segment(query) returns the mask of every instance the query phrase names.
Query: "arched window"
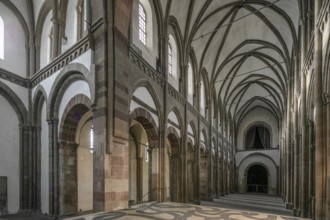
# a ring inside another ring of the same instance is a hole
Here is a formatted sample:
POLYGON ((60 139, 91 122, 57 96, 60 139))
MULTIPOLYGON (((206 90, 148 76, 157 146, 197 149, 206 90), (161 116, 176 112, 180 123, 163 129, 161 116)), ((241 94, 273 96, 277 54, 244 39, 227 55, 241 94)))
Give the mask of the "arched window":
POLYGON ((263 125, 253 125, 246 133, 246 149, 263 149, 270 148, 270 133, 268 128, 263 125))
POLYGON ((53 47, 53 28, 51 28, 49 35, 48 33, 47 46, 47 58, 46 60, 47 64, 50 63, 51 59, 52 59, 53 47))
POLYGON ((172 48, 169 42, 168 47, 168 72, 171 76, 173 73, 173 69, 172 54, 172 48))
POLYGON ((90 153, 93 153, 94 147, 94 131, 93 126, 91 126, 90 131, 90 153))
POLYGON ((193 104, 194 98, 193 100, 194 92, 194 81, 193 70, 191 64, 192 63, 188 63, 188 102, 192 104, 193 106, 194 102, 193 104))
POLYGON ((168 67, 168 71, 167 69, 168 77, 168 82, 178 91, 180 91, 179 78, 178 72, 179 74, 178 67, 178 61, 179 57, 178 50, 175 38, 170 34, 168 37, 168 46, 167 50, 168 54, 167 53, 168 59, 167 63, 168 67))
POLYGON ((76 28, 77 34, 77 40, 79 40, 83 37, 84 31, 84 27, 85 21, 84 23, 85 15, 84 10, 85 12, 84 1, 82 0, 80 1, 79 1, 77 6, 76 9, 76 14, 77 24, 76 28))
POLYGON ((201 115, 205 117, 205 106, 206 108, 205 101, 205 86, 203 82, 203 80, 201 80, 200 85, 201 85, 200 88, 200 113, 203 114, 201 115))
POLYGON ((4 23, 2 18, 0 15, 0 59, 4 59, 4 23))
POLYGON ((147 35, 146 30, 146 13, 144 8, 140 2, 139 4, 139 39, 145 46, 146 44, 146 39, 147 35))

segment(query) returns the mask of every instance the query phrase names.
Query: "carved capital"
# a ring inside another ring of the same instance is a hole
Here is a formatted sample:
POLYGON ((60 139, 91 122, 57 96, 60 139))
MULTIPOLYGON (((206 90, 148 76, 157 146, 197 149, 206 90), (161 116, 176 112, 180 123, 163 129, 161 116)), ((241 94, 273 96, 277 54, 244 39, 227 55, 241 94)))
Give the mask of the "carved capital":
POLYGON ((313 144, 310 146, 311 150, 315 150, 315 145, 313 144))
POLYGON ((298 133, 297 135, 296 133, 296 138, 297 140, 301 140, 302 135, 300 134, 302 133, 298 133))
POLYGON ((47 121, 49 125, 57 125, 59 120, 56 118, 53 118, 45 120, 47 121))
POLYGON ((307 119, 306 123, 307 127, 311 127, 313 125, 313 121, 311 119, 307 119))
POLYGON ((328 93, 323 93, 322 98, 323 104, 326 105, 330 103, 330 94, 328 93))

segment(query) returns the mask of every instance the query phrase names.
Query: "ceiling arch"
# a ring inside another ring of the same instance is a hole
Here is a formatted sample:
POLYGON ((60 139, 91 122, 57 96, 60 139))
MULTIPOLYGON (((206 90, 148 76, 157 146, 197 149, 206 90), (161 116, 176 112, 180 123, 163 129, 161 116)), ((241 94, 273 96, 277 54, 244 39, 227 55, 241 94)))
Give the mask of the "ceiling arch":
POLYGON ((252 109, 263 108, 272 113, 279 121, 285 110, 289 79, 293 72, 294 58, 297 54, 298 48, 299 6, 299 0, 219 0, 210 0, 202 1, 190 0, 172 1, 160 0, 162 6, 169 16, 176 18, 178 27, 181 31, 183 38, 184 54, 189 54, 191 47, 195 52, 196 63, 198 67, 197 72, 200 78, 203 74, 207 74, 209 94, 212 90, 216 94, 217 102, 223 104, 217 108, 225 110, 227 115, 231 115, 236 124, 252 109))

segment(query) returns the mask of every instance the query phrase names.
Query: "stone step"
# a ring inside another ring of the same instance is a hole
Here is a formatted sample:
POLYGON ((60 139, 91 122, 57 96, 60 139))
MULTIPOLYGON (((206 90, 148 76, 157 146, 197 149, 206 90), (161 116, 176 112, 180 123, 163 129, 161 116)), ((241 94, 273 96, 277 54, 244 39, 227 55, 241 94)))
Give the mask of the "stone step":
POLYGON ((236 209, 250 211, 262 212, 280 215, 292 216, 292 211, 287 209, 284 203, 281 198, 274 196, 262 194, 231 194, 224 197, 217 198, 212 202, 203 201, 201 204, 203 205, 214 206, 223 208, 236 209))
POLYGON ((266 205, 281 207, 285 209, 285 203, 281 200, 264 199, 259 197, 252 197, 236 196, 224 196, 226 197, 221 197, 214 200, 217 201, 221 201, 221 200, 237 202, 246 202, 255 204, 266 205))

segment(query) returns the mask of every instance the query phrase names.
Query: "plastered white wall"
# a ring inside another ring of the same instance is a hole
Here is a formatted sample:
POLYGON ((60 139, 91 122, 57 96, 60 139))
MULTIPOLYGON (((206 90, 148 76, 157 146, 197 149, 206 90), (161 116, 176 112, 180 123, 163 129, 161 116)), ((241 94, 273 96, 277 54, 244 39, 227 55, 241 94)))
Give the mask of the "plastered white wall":
POLYGON ((134 0, 133 3, 132 17, 131 28, 131 41, 141 52, 142 57, 156 70, 156 61, 158 57, 158 30, 155 12, 153 9, 153 1, 145 0, 134 0), (146 13, 147 22, 146 26, 147 40, 146 45, 142 44, 139 39, 139 26, 138 7, 139 1, 144 6, 146 13))
MULTIPOLYGON (((47 95, 47 97, 48 99, 55 80, 63 68, 60 69, 47 78, 40 83, 39 85, 41 85, 44 89, 47 95)), ((88 71, 90 71, 91 61, 91 50, 89 50, 71 62, 69 63, 78 63, 84 65, 88 71)), ((37 86, 35 86, 32 90, 32 97, 34 97, 37 86)))
POLYGON ((28 108, 28 89, 20 86, 16 84, 0 78, 0 81, 8 86, 19 98, 23 103, 26 108, 28 108))
POLYGON ((4 5, 0 2, 0 16, 2 17, 4 24, 4 59, 0 59, 0 67, 22 77, 27 77, 27 51, 25 46, 27 41, 23 28, 21 24, 14 13, 4 5))
POLYGON ((50 47, 51 49, 50 37, 49 37, 51 34, 52 24, 51 20, 52 12, 51 10, 46 17, 45 21, 44 22, 42 31, 40 49, 40 69, 41 69, 46 66, 49 62, 51 57, 50 52, 51 54, 50 47))
POLYGON ((273 159, 277 166, 280 162, 279 151, 278 149, 267 149, 265 150, 256 150, 242 151, 238 151, 235 156, 236 165, 238 166, 244 159, 250 155, 252 155, 256 153, 262 154, 268 156, 273 159))
POLYGON ((19 123, 18 118, 15 111, 9 103, 4 97, 0 95, 0 112, 3 114, 0 114, 0 131, 0 159, 1 163, 0 170, 0 176, 7 176, 8 202, 8 213, 16 213, 19 208, 19 198, 20 190, 19 186, 20 178, 19 179, 20 172, 19 167, 20 163, 20 159, 19 134, 19 123))
POLYGON ((181 125, 179 125, 179 121, 176 114, 172 111, 171 111, 168 116, 169 117, 167 118, 173 122, 175 123, 173 124, 177 126, 174 126, 170 123, 168 123, 168 127, 173 127, 178 133, 180 137, 181 135, 181 133, 180 130, 176 127, 181 125))
POLYGON ((66 51, 69 48, 77 41, 77 12, 76 8, 78 1, 76 0, 71 0, 69 1, 68 1, 66 17, 65 36, 67 40, 66 42, 64 41, 63 40, 62 47, 62 52, 66 51))
POLYGON ((27 22, 28 20, 27 5, 27 1, 17 0, 11 0, 11 2, 15 5, 22 15, 27 22))
POLYGON ((44 3, 44 0, 33 0, 34 15, 35 23, 36 26, 37 22, 39 14, 41 8, 43 3, 44 3))
MULTIPOLYGON (((147 89, 146 87, 138 87, 133 94, 133 96, 137 97, 139 100, 143 101, 146 105, 150 106, 153 110, 157 110, 156 107, 155 103, 151 95, 147 89)), ((137 108, 144 108, 144 107, 140 105, 133 100, 131 100, 130 107, 130 112, 132 112, 137 108)), ((159 126, 159 120, 157 115, 151 112, 146 109, 151 115, 154 120, 156 125, 159 126)))
MULTIPOLYGON (((137 103, 133 100, 131 100, 130 108, 130 112, 132 112, 137 108, 144 108, 145 110, 145 108, 137 103)), ((157 115, 152 112, 151 112, 146 109, 146 112, 147 111, 149 112, 153 119, 157 127, 159 126, 159 119, 157 115)))
POLYGON ((88 97, 89 99, 91 96, 91 95, 88 84, 84 81, 83 80, 79 80, 74 82, 73 82, 67 89, 64 94, 61 101, 59 111, 59 119, 62 119, 63 113, 67 105, 71 99, 75 96, 79 94, 82 94, 88 97))
POLYGON ((42 213, 49 213, 49 161, 49 141, 48 124, 46 120, 46 113, 47 115, 46 108, 46 104, 44 103, 42 107, 41 118, 41 209, 42 213))

